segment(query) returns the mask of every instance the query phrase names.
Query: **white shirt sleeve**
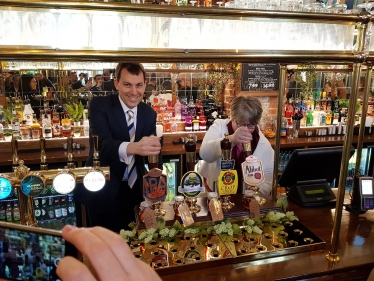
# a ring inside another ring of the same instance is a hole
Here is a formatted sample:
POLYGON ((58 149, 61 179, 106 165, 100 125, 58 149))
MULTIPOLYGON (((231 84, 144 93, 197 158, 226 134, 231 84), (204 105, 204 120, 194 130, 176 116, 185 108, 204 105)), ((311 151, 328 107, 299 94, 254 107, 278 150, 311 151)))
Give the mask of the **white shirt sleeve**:
POLYGON ((122 142, 119 148, 118 152, 119 156, 119 160, 124 163, 129 164, 134 156, 132 155, 128 156, 127 153, 127 146, 128 146, 130 142, 122 142))

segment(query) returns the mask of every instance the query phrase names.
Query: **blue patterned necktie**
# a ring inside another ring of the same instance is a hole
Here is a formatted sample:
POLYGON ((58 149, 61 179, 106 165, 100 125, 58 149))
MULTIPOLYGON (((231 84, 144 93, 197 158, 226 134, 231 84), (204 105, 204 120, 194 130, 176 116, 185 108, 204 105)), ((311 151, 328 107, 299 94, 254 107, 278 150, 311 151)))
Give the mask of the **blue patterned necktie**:
MULTIPOLYGON (((132 158, 132 159, 128 165, 127 169, 128 173, 128 184, 131 189, 134 185, 137 179, 137 175, 135 161, 135 154, 132 158)), ((128 120, 127 121, 129 132, 130 138, 130 142, 134 142, 135 138, 135 134, 134 117, 134 113, 132 110, 128 110, 127 112, 128 116, 128 120)))

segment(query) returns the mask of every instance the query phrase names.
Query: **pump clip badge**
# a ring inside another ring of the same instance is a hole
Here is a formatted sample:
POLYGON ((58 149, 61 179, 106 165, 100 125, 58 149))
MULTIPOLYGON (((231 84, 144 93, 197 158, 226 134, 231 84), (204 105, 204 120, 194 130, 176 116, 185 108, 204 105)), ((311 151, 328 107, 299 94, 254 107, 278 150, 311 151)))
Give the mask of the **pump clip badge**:
POLYGON ((143 176, 143 198, 152 202, 163 201, 166 199, 167 191, 167 176, 164 174, 162 174, 162 170, 158 169, 159 168, 155 168, 150 170, 147 174, 143 176))
POLYGON ((262 162, 255 157, 256 156, 250 155, 252 156, 247 157, 243 163, 242 164, 243 179, 245 183, 251 186, 257 186, 263 182, 264 180, 264 175, 263 171, 262 162))
POLYGON ((196 197, 199 193, 204 191, 203 183, 201 175, 193 171, 189 171, 183 175, 178 191, 188 197, 196 197))
POLYGON ((218 184, 218 192, 220 196, 225 195, 237 194, 238 184, 238 175, 236 170, 227 170, 225 171, 221 171, 217 182, 218 184))

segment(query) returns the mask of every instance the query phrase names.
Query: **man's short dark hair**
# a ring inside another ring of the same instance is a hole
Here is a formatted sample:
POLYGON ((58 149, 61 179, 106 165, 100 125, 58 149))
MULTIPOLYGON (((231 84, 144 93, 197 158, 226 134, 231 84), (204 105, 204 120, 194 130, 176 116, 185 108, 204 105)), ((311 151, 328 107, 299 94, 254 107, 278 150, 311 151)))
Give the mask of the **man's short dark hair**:
POLYGON ((135 62, 119 62, 115 70, 116 77, 117 81, 119 81, 121 77, 121 72, 124 68, 125 69, 130 73, 133 75, 138 75, 143 72, 143 77, 145 82, 145 77, 146 73, 142 64, 135 62))

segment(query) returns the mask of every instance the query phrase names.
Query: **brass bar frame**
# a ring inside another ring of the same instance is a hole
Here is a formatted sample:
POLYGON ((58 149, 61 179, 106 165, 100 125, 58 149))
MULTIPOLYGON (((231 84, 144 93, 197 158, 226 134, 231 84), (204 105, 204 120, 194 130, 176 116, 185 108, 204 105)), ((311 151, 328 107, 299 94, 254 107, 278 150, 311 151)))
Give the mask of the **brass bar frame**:
POLYGON ((285 92, 286 75, 287 71, 287 65, 281 64, 280 69, 279 95, 278 95, 277 122, 276 135, 274 151, 274 161, 273 176, 272 195, 272 199, 275 203, 277 199, 276 197, 277 195, 278 177, 278 168, 280 148, 280 132, 282 117, 283 103, 283 99, 285 92))
POLYGON ((354 175, 357 176, 360 169, 361 159, 365 129, 366 114, 368 106, 368 96, 370 91, 371 85, 370 81, 372 76, 372 64, 368 62, 367 67, 366 76, 365 78, 366 80, 364 92, 363 101, 362 111, 360 124, 359 131, 359 135, 357 144, 356 159, 355 171, 354 175))

